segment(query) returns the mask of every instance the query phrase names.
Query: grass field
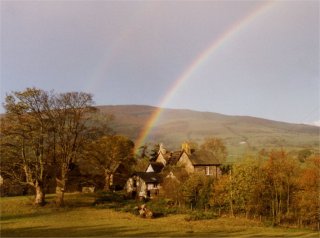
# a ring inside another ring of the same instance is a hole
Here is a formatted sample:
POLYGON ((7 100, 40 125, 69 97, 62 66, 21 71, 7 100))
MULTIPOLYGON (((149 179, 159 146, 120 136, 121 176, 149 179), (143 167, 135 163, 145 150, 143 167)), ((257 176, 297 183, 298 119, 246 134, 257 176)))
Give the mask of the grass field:
POLYGON ((239 218, 222 218, 200 221, 187 221, 184 219, 186 215, 172 215, 165 217, 150 219, 144 219, 130 213, 120 212, 97 205, 93 205, 95 199, 94 195, 76 194, 67 194, 66 199, 66 206, 63 208, 56 208, 53 204, 53 195, 47 196, 48 204, 44 207, 40 208, 32 206, 32 197, 17 197, 1 198, 1 237, 79 237, 98 236, 121 237, 131 236, 142 237, 166 237, 170 236, 181 237, 287 237, 319 237, 319 233, 307 230, 290 229, 266 227, 262 224, 258 222, 239 218))

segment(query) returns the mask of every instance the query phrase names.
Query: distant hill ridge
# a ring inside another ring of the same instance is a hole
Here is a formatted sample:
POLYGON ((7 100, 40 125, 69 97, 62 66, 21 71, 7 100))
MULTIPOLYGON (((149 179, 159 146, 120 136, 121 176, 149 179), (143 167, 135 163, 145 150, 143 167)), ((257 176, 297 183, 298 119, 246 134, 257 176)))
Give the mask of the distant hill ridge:
MULTIPOLYGON (((151 132, 147 140, 149 143, 157 143, 161 142, 170 147, 175 148, 179 147, 182 142, 189 140, 197 142, 201 142, 206 137, 218 137, 224 140, 229 150, 235 153, 243 152, 248 149, 255 150, 266 148, 282 147, 291 149, 312 148, 319 151, 319 139, 320 127, 309 125, 288 123, 247 116, 233 116, 210 112, 203 112, 184 109, 164 109, 157 124, 151 132)), ((114 114, 115 119, 111 125, 115 132, 129 136, 131 139, 136 140, 144 127, 157 107, 141 105, 106 105, 104 106, 97 106, 102 113, 114 114)))

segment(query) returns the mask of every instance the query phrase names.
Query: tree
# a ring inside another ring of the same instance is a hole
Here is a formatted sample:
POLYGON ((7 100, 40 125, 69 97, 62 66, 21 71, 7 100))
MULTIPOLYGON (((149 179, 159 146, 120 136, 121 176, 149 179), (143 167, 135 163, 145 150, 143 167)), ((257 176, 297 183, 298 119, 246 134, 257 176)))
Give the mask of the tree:
POLYGON ((141 159, 148 158, 149 158, 148 148, 148 144, 143 144, 145 145, 140 146, 137 153, 137 157, 141 159))
POLYGON ((160 144, 154 144, 149 154, 150 154, 150 159, 151 161, 155 161, 157 159, 160 148, 160 144))
POLYGON ((183 143, 182 144, 182 150, 184 150, 188 153, 190 154, 199 149, 199 146, 197 142, 191 141, 187 141, 183 143))
POLYGON ((44 187, 48 176, 55 176, 57 183, 56 189, 57 197, 56 201, 58 206, 63 204, 63 198, 66 187, 66 183, 69 171, 75 160, 79 157, 83 150, 84 145, 98 136, 104 133, 107 127, 105 123, 93 123, 93 116, 96 110, 93 106, 92 95, 81 92, 73 92, 57 94, 49 93, 39 89, 33 88, 27 88, 25 91, 12 93, 7 95, 5 104, 6 114, 1 124, 1 148, 3 155, 1 171, 33 187, 36 195, 35 204, 43 204, 45 196, 44 191, 44 187))
POLYGON ((117 135, 111 135, 107 136, 104 136, 96 140, 91 142, 86 148, 86 155, 87 161, 94 164, 99 168, 103 170, 105 178, 105 182, 104 191, 109 191, 111 186, 113 185, 113 177, 115 172, 119 166, 121 164, 128 168, 134 164, 134 158, 133 153, 134 147, 134 143, 125 136, 117 135))
POLYGON ((186 171, 184 167, 180 167, 175 165, 168 165, 163 168, 162 174, 163 173, 168 175, 164 178, 162 186, 164 193, 165 197, 171 199, 175 204, 180 206, 182 201, 184 200, 183 195, 183 191, 186 192, 184 186, 184 182, 188 180, 189 176, 188 172, 186 171))
POLYGON ((92 138, 92 134, 96 133, 96 128, 90 126, 89 123, 91 118, 90 114, 97 111, 93 106, 92 96, 93 95, 81 92, 69 92, 55 95, 52 108, 51 108, 49 116, 53 125, 56 139, 55 143, 56 159, 55 163, 58 165, 58 171, 56 171, 56 204, 59 206, 63 205, 64 201, 64 195, 66 188, 66 183, 68 178, 68 174, 72 165, 80 155, 83 150, 84 145, 92 138))
POLYGON ((190 204, 191 208, 199 208, 206 209, 212 195, 213 183, 213 178, 210 176, 202 175, 204 174, 193 173, 184 181, 183 181, 181 189, 182 194, 186 202, 190 204))
POLYGON ((300 162, 304 162, 312 155, 312 151, 309 149, 302 149, 304 150, 300 150, 298 153, 298 159, 300 162))
POLYGON ((162 187, 165 194, 165 197, 172 200, 176 205, 179 204, 180 204, 181 198, 181 190, 180 192, 181 183, 177 177, 171 172, 166 176, 163 181, 162 187))
POLYGON ((218 159, 221 163, 224 162, 225 162, 227 155, 227 151, 225 146, 222 140, 218 138, 206 138, 204 142, 200 145, 200 150, 203 150, 208 152, 212 154, 212 156, 218 159))
POLYGON ((25 91, 12 93, 7 96, 4 106, 6 110, 6 114, 1 123, 1 153, 2 157, 1 164, 1 172, 12 179, 16 180, 33 188, 35 192, 35 197, 34 204, 42 206, 45 202, 45 193, 44 189, 50 166, 52 162, 54 151, 52 135, 52 127, 47 113, 50 106, 51 95, 43 90, 28 87, 25 91))
POLYGON ((287 152, 281 149, 282 150, 274 150, 270 152, 269 157, 263 168, 266 174, 266 189, 269 191, 271 212, 274 224, 279 224, 284 214, 289 215, 290 211, 293 194, 296 192, 297 186, 298 169, 295 160, 288 156, 287 152))
MULTIPOLYGON (((148 143, 145 144, 139 147, 138 151, 135 156, 136 158, 134 167, 134 171, 145 171, 148 166, 150 162, 150 156, 151 152, 150 149, 151 145, 148 143)), ((158 151, 156 151, 156 155, 153 150, 153 154, 152 156, 156 158, 158 151)))
POLYGON ((319 230, 320 224, 320 202, 319 198, 320 178, 320 156, 313 156, 308 159, 306 166, 301 172, 301 176, 299 176, 298 184, 299 188, 295 195, 294 199, 294 203, 295 213, 299 215, 297 217, 299 225, 311 225, 319 230))
POLYGON ((265 176, 260 164, 260 161, 253 157, 246 155, 243 160, 233 166, 232 170, 230 174, 230 182, 232 186, 228 188, 232 189, 232 200, 233 212, 238 213, 244 213, 248 219, 249 214, 253 212, 253 215, 262 215, 264 210, 267 198, 266 190, 264 184, 265 180, 265 176))
POLYGON ((232 216, 233 215, 232 204, 232 197, 230 191, 231 183, 229 175, 225 174, 224 174, 214 184, 213 192, 213 196, 212 196, 210 201, 213 206, 218 208, 218 213, 220 217, 222 211, 230 211, 232 216))

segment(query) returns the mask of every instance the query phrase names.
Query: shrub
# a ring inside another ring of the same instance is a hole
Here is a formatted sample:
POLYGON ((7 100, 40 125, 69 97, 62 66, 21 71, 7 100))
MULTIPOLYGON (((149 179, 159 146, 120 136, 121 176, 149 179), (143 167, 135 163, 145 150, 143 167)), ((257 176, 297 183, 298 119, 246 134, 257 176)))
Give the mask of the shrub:
POLYGON ((187 221, 192 221, 203 220, 214 219, 218 217, 218 215, 212 212, 210 212, 196 211, 191 213, 184 219, 187 221))

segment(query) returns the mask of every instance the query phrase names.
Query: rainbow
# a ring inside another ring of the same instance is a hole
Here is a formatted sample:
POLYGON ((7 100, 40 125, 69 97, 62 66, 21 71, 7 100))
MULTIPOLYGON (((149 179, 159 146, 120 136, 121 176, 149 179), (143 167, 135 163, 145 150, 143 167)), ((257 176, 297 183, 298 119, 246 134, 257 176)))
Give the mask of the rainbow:
POLYGON ((159 104, 158 108, 153 112, 145 126, 140 133, 140 134, 136 141, 135 152, 137 153, 139 148, 144 144, 146 139, 157 122, 161 115, 165 107, 172 98, 176 92, 189 77, 211 56, 220 48, 225 45, 228 39, 235 35, 246 26, 253 20, 258 16, 259 16, 272 6, 275 3, 272 1, 268 1, 257 7, 251 12, 247 15, 235 23, 225 31, 216 39, 214 40, 212 44, 199 54, 195 59, 179 77, 175 80, 171 87, 163 97, 159 104))

